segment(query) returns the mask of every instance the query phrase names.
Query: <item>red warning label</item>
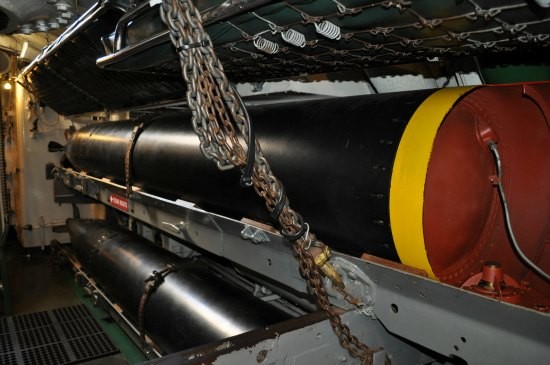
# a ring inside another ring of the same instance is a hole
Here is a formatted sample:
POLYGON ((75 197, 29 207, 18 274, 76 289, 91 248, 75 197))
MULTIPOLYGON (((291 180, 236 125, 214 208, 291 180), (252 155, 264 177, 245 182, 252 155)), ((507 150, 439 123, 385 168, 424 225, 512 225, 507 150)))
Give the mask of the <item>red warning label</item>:
POLYGON ((114 194, 110 194, 109 198, 109 202, 111 205, 124 211, 128 211, 128 200, 124 198, 114 194))

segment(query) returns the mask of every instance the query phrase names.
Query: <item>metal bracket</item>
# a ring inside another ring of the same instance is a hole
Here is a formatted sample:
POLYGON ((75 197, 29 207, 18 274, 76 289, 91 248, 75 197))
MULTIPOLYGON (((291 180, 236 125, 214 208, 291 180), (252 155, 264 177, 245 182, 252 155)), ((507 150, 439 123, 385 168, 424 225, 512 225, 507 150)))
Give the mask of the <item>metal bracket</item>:
POLYGON ((82 179, 81 183, 82 189, 82 193, 89 196, 93 198, 97 198, 99 193, 99 189, 97 185, 92 181, 84 179, 82 179))
POLYGON ((263 231, 259 229, 252 226, 246 226, 241 232, 241 237, 246 240, 250 240, 255 244, 266 243, 270 241, 270 240, 266 233, 263 231))
POLYGON ((175 233, 179 234, 181 233, 185 233, 187 229, 187 224, 186 226, 185 222, 181 221, 177 223, 166 222, 162 221, 161 224, 172 229, 175 233))
MULTIPOLYGON (((376 319, 373 308, 376 294, 376 285, 372 279, 363 271, 357 266, 351 262, 341 257, 334 257, 330 261, 334 268, 340 275, 344 283, 346 292, 352 297, 359 301, 355 304, 362 313, 374 319, 376 319)), ((325 278, 325 284, 329 295, 339 298, 344 299, 340 291, 332 285, 332 282, 327 278, 325 278)))

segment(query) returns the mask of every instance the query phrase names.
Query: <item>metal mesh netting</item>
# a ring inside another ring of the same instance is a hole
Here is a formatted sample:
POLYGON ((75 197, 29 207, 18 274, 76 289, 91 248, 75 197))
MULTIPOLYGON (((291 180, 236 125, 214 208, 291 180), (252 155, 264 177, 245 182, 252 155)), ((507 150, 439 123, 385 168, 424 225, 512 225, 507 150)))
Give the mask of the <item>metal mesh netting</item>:
MULTIPOLYGON (((482 70, 485 62, 537 62, 548 65, 550 51, 550 8, 542 8, 533 1, 521 0, 417 0, 413 1, 333 0, 301 0, 297 1, 274 1, 250 11, 210 24, 206 29, 212 39, 216 51, 231 82, 254 82, 337 71, 341 71, 437 59, 446 60, 466 56, 478 56, 482 70)), ((25 79, 25 85, 45 103, 60 113, 67 115, 93 111, 129 108, 169 100, 179 100, 185 91, 176 54, 166 34, 165 43, 149 45, 144 39, 164 28, 158 15, 158 6, 148 7, 150 14, 139 19, 132 19, 127 41, 131 44, 144 43, 139 52, 131 56, 142 68, 128 71, 115 65, 111 68, 99 68, 95 61, 106 54, 101 39, 114 31, 121 13, 110 11, 103 15, 40 63, 34 66, 25 79)), ((199 1, 199 8, 219 5, 221 0, 199 1)))
POLYGON ((482 0, 418 0, 414 1, 398 0, 391 1, 353 0, 307 0, 275 2, 256 10, 208 27, 208 31, 227 72, 235 78, 248 80, 253 79, 296 75, 417 61, 435 57, 446 58, 491 53, 517 52, 523 49, 542 49, 548 51, 550 43, 550 9, 545 9, 529 1, 511 0, 496 1, 482 0))

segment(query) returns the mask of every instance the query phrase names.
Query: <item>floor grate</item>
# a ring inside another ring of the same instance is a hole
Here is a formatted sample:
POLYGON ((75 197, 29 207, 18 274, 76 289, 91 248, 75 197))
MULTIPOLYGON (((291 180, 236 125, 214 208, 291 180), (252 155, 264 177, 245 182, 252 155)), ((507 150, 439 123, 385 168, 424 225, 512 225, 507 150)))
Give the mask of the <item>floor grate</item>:
MULTIPOLYGON (((0 353, 2 354, 7 353, 15 351, 14 350, 13 342, 11 341, 11 337, 9 333, 5 334, 1 334, 0 337, 0 353)), ((0 362, 2 364, 4 364, 4 362, 0 362)))
POLYGON ((84 305, 80 305, 53 310, 10 317, 0 318, 0 365, 30 365, 73 364, 118 353, 119 351, 91 315, 84 305))
POLYGON ((23 364, 43 365, 60 364, 67 364, 71 363, 70 359, 64 347, 61 343, 52 343, 45 346, 29 348, 22 351, 23 364))
POLYGON ((60 325, 63 333, 67 339, 71 339, 85 336, 93 334, 102 332, 101 328, 96 321, 92 318, 84 318, 76 321, 61 323, 60 325))
POLYGON ((48 326, 52 324, 52 321, 49 316, 47 312, 37 312, 39 313, 34 313, 16 316, 12 317, 15 329, 15 331, 21 331, 38 328, 39 327, 48 326))
POLYGON ((53 313, 56 318, 58 322, 64 322, 76 320, 84 318, 91 318, 88 311, 85 306, 81 305, 77 305, 79 306, 75 306, 60 308, 53 310, 53 313))
POLYGON ((0 363, 4 365, 18 365, 18 363, 16 355, 14 352, 11 352, 7 353, 0 353, 0 363))
POLYGON ((25 331, 17 332, 16 335, 20 348, 25 349, 41 346, 47 345, 47 344, 60 342, 60 339, 56 331, 54 326, 49 326, 45 327, 39 327, 34 329, 30 329, 25 331))
POLYGON ((3 317, 0 317, 0 334, 8 333, 9 331, 9 329, 7 323, 7 319, 3 317))

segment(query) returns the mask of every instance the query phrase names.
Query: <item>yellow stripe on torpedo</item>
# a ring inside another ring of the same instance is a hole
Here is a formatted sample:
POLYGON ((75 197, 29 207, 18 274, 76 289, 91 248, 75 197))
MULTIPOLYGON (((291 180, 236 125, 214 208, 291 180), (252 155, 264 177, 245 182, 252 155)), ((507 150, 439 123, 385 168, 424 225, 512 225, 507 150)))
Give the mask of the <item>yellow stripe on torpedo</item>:
POLYGON ((428 259, 424 243, 423 224, 423 214, 424 190, 428 166, 435 138, 441 124, 448 113, 461 96, 472 90, 476 86, 470 87, 451 88, 438 90, 427 98, 415 112, 407 125, 398 147, 391 178, 390 195, 390 219, 393 238, 396 250, 402 263, 426 271, 430 277, 435 278, 434 274, 428 259))

